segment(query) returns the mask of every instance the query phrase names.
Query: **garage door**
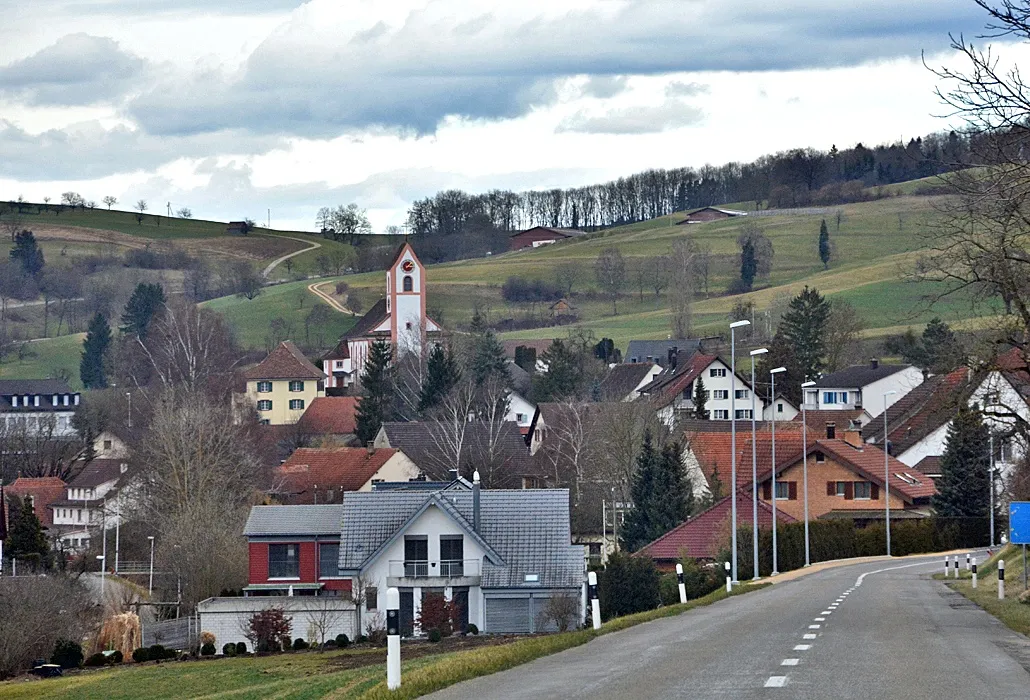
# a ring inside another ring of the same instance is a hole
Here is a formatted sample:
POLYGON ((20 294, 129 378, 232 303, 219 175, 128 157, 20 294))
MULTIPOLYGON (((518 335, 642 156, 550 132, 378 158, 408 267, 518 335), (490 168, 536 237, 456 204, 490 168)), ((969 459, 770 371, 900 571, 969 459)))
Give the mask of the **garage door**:
POLYGON ((532 615, 531 619, 534 625, 533 632, 553 632, 557 631, 557 627, 553 620, 547 618, 544 613, 548 605, 549 597, 535 595, 531 600, 532 607, 531 611, 532 615))
POLYGON ((530 601, 529 597, 487 597, 484 601, 484 612, 485 632, 492 633, 528 633, 532 632, 530 601))

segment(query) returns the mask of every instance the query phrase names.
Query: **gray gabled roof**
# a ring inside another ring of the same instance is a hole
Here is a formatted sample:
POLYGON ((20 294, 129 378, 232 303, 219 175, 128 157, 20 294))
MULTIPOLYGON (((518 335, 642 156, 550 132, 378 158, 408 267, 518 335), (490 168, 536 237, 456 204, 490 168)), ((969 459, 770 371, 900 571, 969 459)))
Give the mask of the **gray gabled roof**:
POLYGON ((581 584, 584 565, 582 547, 570 545, 569 493, 566 489, 485 490, 481 491, 480 526, 478 535, 471 531, 473 492, 455 490, 430 494, 404 491, 350 492, 344 495, 344 512, 340 551, 340 570, 356 571, 370 563, 391 542, 404 535, 406 527, 428 508, 437 507, 483 544, 489 553, 483 566, 481 585, 485 588, 534 587, 577 587, 581 584), (539 576, 539 582, 527 584, 525 578, 529 573, 539 576))
POLYGON ((815 383, 815 388, 860 388, 911 367, 911 365, 879 364, 874 365, 870 364, 853 366, 821 377, 815 383))
POLYGON ((343 504, 323 504, 319 505, 252 506, 243 534, 248 537, 314 535, 336 535, 340 533, 344 509, 343 504))
POLYGON ((668 363, 668 354, 670 349, 676 348, 678 352, 678 359, 680 364, 686 361, 694 353, 700 350, 700 339, 681 339, 679 340, 630 340, 624 358, 624 362, 630 364, 635 362, 642 363, 652 361, 666 367, 668 363))

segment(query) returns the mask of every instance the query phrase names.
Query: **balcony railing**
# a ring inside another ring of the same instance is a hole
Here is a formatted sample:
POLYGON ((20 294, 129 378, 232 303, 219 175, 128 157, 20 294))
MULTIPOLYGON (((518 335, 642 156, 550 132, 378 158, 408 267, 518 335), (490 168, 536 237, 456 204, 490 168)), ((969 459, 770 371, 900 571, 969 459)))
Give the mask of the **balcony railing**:
POLYGON ((388 576, 402 578, 455 578, 475 576, 481 576, 480 560, 474 559, 467 559, 465 560, 393 560, 389 561, 388 576))

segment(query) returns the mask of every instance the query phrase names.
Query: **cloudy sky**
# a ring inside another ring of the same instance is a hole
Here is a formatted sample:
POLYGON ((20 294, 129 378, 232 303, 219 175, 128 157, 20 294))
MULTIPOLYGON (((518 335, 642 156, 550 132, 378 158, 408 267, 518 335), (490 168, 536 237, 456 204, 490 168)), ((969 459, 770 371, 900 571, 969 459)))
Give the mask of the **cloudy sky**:
MULTIPOLYGON (((388 0, 32 0, 5 9, 0 48, 0 198, 55 199, 69 189, 96 200, 110 193, 125 204, 147 198, 153 211, 189 206, 198 218, 265 220, 269 208, 273 227, 313 230, 317 208, 354 201, 368 210, 376 229, 403 222, 408 203, 442 189, 541 188, 587 184, 652 167, 719 164, 798 146, 825 148, 909 138, 949 126, 933 93, 935 79, 920 62, 921 52, 933 66, 953 60, 947 34, 980 32, 985 18, 971 0, 586 0, 388 0)), ((1005 47, 1006 59, 1018 59, 1025 47, 1005 47)))

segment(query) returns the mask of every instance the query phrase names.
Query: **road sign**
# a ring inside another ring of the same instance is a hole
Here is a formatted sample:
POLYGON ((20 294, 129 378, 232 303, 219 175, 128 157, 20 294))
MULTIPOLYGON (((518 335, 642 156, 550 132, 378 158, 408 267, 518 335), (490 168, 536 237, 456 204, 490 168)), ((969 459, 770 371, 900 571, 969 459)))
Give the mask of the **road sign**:
POLYGON ((1009 524, 1010 528, 1009 541, 1015 544, 1030 544, 1030 502, 1010 502, 1009 524))

